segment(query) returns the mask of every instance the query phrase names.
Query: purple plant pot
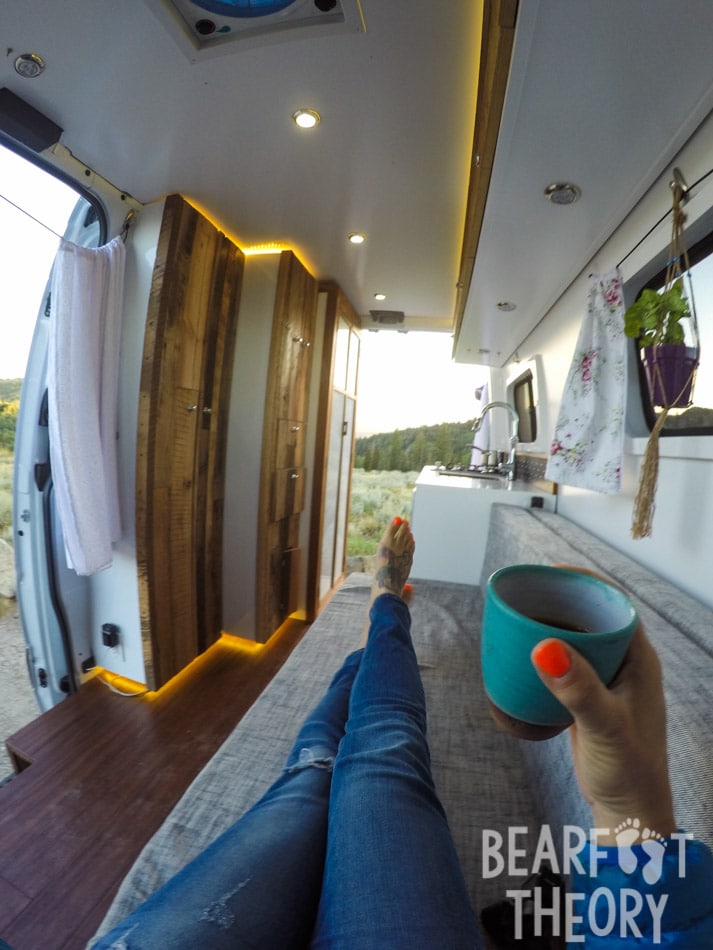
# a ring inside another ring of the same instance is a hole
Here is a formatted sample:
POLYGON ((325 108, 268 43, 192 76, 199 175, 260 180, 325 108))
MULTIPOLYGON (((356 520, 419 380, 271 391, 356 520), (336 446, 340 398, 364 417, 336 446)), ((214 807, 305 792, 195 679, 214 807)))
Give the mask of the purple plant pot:
POLYGON ((688 347, 682 344, 663 344, 656 346, 651 346, 643 348, 643 358, 652 404, 659 407, 684 408, 692 404, 692 394, 698 363, 698 353, 696 347, 688 347))

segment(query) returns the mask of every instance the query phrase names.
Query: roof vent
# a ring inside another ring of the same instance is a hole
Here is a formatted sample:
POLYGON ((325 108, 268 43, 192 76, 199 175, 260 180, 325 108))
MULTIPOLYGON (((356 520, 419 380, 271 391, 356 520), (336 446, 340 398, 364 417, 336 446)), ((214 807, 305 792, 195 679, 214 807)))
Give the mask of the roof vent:
POLYGON ((243 47, 254 47, 299 38, 339 32, 365 32, 365 23, 360 0, 145 0, 148 5, 172 34, 191 60, 195 61, 222 53, 235 52, 236 43, 243 47))
POLYGON ((373 321, 383 326, 391 326, 403 323, 405 316, 403 311, 389 310, 369 310, 373 321))

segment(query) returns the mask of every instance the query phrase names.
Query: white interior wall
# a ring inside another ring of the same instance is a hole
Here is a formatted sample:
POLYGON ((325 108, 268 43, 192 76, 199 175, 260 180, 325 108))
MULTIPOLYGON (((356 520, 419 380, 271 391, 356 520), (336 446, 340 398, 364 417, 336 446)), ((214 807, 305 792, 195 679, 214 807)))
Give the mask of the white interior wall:
POLYGON ((135 523, 136 455, 139 392, 146 318, 154 265, 164 206, 163 200, 145 207, 135 218, 127 242, 127 254, 121 350, 119 405, 119 444, 118 453, 122 536, 115 546, 112 566, 89 578, 92 647, 97 665, 138 682, 145 682, 137 577, 135 523), (104 623, 114 623, 119 629, 119 645, 114 648, 103 646, 101 628, 104 623))
POLYGON ((279 260, 279 255, 246 257, 236 338, 226 453, 226 478, 223 531, 223 632, 251 639, 255 638, 256 561, 261 455, 265 396, 279 260))
MULTIPOLYGON (((659 479, 652 537, 635 541, 631 536, 632 512, 646 440, 640 428, 636 377, 630 373, 626 445, 621 493, 613 497, 560 485, 558 511, 713 607, 713 593, 709 566, 713 548, 713 483, 710 463, 713 458, 713 437, 686 437, 661 440, 659 479)), ((553 435, 562 392, 586 307, 588 275, 592 272, 603 273, 623 262, 621 267, 628 303, 644 280, 658 271, 664 262, 670 236, 670 216, 632 253, 632 249, 671 205, 671 168, 658 181, 520 347, 521 358, 542 357, 539 424, 550 439, 553 435)), ((675 160, 690 185, 707 173, 713 164, 713 118, 709 118, 675 160)), ((690 245, 713 227, 713 181, 709 179, 693 190, 685 211, 688 217, 687 240, 690 245)), ((503 376, 511 375, 518 364, 506 366, 503 376)), ((699 320, 713 319, 713 314, 698 313, 699 320)))

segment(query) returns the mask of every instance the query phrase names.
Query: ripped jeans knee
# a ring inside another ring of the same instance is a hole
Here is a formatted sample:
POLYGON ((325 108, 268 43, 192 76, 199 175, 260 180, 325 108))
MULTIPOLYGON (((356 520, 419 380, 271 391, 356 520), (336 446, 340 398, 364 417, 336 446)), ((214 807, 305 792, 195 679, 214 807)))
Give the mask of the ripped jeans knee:
POLYGON ((287 764, 284 769, 284 774, 294 773, 312 767, 330 772, 333 770, 335 755, 328 753, 322 755, 321 750, 312 749, 305 747, 299 751, 296 761, 287 764))

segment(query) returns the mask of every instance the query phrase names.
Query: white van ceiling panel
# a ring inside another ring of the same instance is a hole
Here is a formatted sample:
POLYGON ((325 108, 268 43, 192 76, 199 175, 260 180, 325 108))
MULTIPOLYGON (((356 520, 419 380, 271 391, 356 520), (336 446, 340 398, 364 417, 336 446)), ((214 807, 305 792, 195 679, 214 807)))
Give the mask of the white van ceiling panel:
MULTIPOLYGON (((569 0, 528 0, 520 3, 509 80, 479 246, 455 356, 461 361, 501 366, 510 360, 534 327, 584 267, 588 266, 602 245, 673 158, 713 106, 713 2, 690 0, 672 5, 669 0, 573 2, 569 0), (579 202, 563 207, 550 204, 544 196, 545 187, 557 181, 574 182, 582 190, 579 202), (506 301, 517 307, 503 314, 496 304, 506 301)), ((665 192, 661 196, 662 213, 670 200, 665 192)))
MULTIPOLYGON (((2 0, 4 57, 0 58, 0 82, 64 128, 61 143, 116 186, 147 202, 177 190, 195 203, 243 246, 278 241, 291 245, 316 277, 338 280, 360 314, 369 315, 376 293, 385 293, 384 309, 405 312, 403 327, 451 329, 456 299, 472 144, 482 3, 471 0, 359 0, 365 27, 307 37, 307 28, 265 45, 233 43, 229 54, 190 60, 165 24, 166 0, 124 0, 120 2, 2 0), (47 69, 36 79, 21 79, 12 68, 17 54, 41 54, 47 69), (298 108, 316 109, 323 121, 311 134, 297 131, 290 118, 298 108), (345 238, 349 231, 365 231, 367 242, 355 248, 345 238)), ((455 356, 461 361, 503 365, 634 205, 713 106, 713 4, 708 0, 626 0, 528 0, 519 3, 513 61, 479 246, 455 356), (572 181, 583 190, 580 201, 568 207, 554 207, 542 197, 545 187, 556 180, 572 181), (515 311, 497 310, 497 303, 516 303, 515 311)))
POLYGON ((387 306, 432 325, 451 327, 466 200, 476 92, 479 2, 448 0, 448 15, 430 0, 361 0, 367 29, 248 47, 235 42, 232 53, 192 63, 146 0, 112 2, 2 0, 3 46, 40 53, 48 66, 39 79, 23 80, 13 71, 13 55, 0 58, 0 81, 64 128, 62 143, 84 162, 139 199, 147 202, 174 191, 184 193, 243 246, 273 241, 288 242, 317 277, 338 280, 359 312, 367 314, 378 291, 387 294, 387 306), (290 116, 299 108, 316 109, 323 120, 311 134, 295 129, 290 116), (348 231, 365 231, 368 240, 358 249, 347 242, 348 231))

